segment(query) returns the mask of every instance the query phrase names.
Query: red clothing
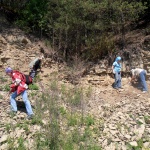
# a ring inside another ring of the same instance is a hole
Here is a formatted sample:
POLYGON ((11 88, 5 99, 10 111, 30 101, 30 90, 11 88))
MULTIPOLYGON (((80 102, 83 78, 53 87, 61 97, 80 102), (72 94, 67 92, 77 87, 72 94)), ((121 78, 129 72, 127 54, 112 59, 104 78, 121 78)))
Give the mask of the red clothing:
POLYGON ((13 92, 17 91, 18 96, 20 94, 27 89, 28 89, 28 87, 26 83, 22 81, 22 75, 17 71, 13 71, 11 75, 13 84, 10 86, 11 90, 11 92, 13 92))

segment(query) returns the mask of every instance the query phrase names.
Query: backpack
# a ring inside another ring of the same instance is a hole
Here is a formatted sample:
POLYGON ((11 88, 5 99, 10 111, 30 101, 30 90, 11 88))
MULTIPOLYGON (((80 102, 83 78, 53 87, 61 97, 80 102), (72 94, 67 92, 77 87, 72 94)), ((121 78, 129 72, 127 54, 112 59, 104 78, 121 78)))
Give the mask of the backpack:
POLYGON ((32 80, 31 76, 27 75, 24 74, 18 71, 14 70, 13 73, 15 73, 21 76, 21 81, 25 82, 27 85, 32 84, 32 80))

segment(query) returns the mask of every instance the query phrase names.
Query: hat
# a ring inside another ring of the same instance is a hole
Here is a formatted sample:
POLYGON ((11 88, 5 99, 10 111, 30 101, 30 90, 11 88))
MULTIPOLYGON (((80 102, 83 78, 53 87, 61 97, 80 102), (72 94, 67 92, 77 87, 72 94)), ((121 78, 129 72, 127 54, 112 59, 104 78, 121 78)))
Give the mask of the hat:
POLYGON ((5 70, 6 73, 9 73, 13 71, 10 67, 7 67, 5 70))
POLYGON ((118 56, 115 61, 120 61, 122 59, 120 58, 122 57, 118 56))

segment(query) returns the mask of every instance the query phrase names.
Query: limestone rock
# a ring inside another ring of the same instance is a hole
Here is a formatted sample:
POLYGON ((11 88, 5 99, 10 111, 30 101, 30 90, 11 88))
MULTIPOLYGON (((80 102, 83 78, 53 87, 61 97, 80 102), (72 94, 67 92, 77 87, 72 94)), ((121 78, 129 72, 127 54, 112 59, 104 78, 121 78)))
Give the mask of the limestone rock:
POLYGON ((128 143, 132 146, 136 146, 134 147, 138 146, 137 142, 135 141, 131 142, 128 143))
POLYGON ((7 141, 8 135, 2 135, 2 137, 0 139, 0 143, 7 141))

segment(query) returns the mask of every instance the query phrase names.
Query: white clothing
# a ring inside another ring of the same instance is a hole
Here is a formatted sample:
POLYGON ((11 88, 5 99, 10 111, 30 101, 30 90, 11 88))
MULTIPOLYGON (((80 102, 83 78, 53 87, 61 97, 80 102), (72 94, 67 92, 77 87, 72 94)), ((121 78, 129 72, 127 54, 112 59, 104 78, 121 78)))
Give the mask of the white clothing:
POLYGON ((144 69, 136 68, 137 69, 133 69, 131 70, 132 76, 139 76, 142 71, 144 71, 144 69))

